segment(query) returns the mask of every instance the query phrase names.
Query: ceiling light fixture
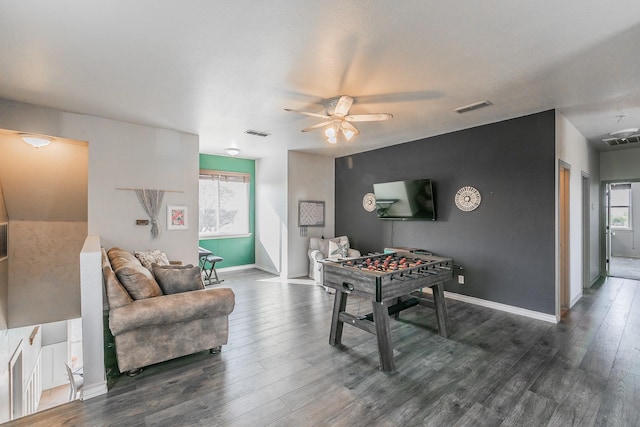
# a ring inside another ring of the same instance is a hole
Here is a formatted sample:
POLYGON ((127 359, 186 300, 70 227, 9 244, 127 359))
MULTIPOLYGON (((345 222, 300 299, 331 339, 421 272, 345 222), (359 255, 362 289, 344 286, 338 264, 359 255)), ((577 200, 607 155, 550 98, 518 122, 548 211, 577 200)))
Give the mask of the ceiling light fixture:
POLYGON ((627 138, 637 133, 639 129, 637 128, 630 128, 626 129, 620 130, 613 132, 612 131, 609 135, 616 138, 627 138))
POLYGON ((19 134, 22 140, 26 143, 36 148, 40 148, 48 145, 52 142, 53 138, 45 136, 38 135, 32 134, 19 134))
POLYGON ((241 150, 237 148, 233 147, 228 147, 230 148, 226 148, 225 151, 228 155, 233 157, 237 156, 240 152, 241 150))

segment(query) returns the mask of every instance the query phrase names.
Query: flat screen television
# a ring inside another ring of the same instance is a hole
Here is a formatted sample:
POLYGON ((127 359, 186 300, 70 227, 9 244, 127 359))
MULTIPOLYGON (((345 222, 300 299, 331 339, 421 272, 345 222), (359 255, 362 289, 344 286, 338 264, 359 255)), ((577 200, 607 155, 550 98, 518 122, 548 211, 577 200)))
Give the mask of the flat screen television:
POLYGON ((376 206, 377 218, 385 220, 430 220, 434 221, 436 219, 434 198, 431 179, 418 179, 411 180, 377 183, 373 185, 376 202, 376 206))

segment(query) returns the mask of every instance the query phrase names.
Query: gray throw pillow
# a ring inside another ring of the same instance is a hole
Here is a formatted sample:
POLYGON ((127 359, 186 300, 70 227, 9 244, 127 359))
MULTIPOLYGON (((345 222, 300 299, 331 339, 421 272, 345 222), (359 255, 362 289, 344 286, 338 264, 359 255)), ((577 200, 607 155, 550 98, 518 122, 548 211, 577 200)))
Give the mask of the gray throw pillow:
POLYGON ((119 267, 114 272, 121 283, 126 289, 131 297, 136 300, 160 296, 162 292, 156 281, 150 272, 140 264, 135 264, 131 263, 119 267))
POLYGON ((152 271, 162 291, 166 295, 205 289, 199 267, 191 265, 159 265, 154 263, 152 266, 152 271))

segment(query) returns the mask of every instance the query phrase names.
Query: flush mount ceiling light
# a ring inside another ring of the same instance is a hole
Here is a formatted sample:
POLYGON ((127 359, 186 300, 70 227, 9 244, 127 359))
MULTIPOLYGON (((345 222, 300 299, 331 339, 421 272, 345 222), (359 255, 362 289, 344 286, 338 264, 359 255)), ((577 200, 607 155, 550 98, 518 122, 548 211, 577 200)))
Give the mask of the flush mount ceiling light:
POLYGON ((240 152, 241 150, 237 148, 233 147, 228 147, 230 148, 226 148, 225 151, 228 155, 233 157, 237 156, 240 152))
POLYGON ((41 135, 29 134, 22 133, 18 136, 26 143, 36 148, 44 147, 50 144, 53 138, 41 135))

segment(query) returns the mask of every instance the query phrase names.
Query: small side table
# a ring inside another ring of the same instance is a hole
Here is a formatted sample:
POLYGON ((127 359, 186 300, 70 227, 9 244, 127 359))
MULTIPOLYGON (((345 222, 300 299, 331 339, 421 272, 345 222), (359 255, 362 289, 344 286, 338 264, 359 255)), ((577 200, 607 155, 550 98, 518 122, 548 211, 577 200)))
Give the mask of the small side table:
POLYGON ((215 264, 224 260, 223 258, 214 254, 210 251, 204 248, 199 247, 199 255, 200 267, 204 274, 204 281, 210 284, 217 284, 222 282, 225 280, 220 280, 215 269, 215 264), (212 274, 215 278, 215 281, 212 282, 211 278, 212 274))

